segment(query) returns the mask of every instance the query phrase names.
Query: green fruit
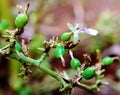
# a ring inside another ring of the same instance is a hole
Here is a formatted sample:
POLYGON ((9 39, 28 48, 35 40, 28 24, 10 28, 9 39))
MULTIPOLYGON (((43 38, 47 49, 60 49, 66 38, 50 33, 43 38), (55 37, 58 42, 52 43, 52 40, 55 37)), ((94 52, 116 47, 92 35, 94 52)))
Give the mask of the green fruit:
POLYGON ((19 43, 15 43, 15 49, 20 52, 22 52, 22 48, 20 44, 19 43))
POLYGON ((85 69, 82 74, 83 78, 88 80, 89 79, 93 78, 95 74, 95 71, 93 67, 89 67, 85 69))
POLYGON ((62 46, 57 46, 54 51, 54 55, 56 58, 60 58, 60 57, 65 55, 66 53, 66 51, 64 47, 62 46))
POLYGON ((70 62, 71 67, 74 69, 76 69, 81 66, 81 62, 76 58, 72 58, 70 62))
POLYGON ((70 39, 71 35, 69 32, 66 32, 61 35, 61 40, 64 41, 68 41, 70 39))
POLYGON ((102 66, 110 66, 113 62, 113 58, 109 57, 106 57, 102 59, 102 66))
POLYGON ((15 22, 15 24, 17 28, 22 28, 27 24, 28 20, 28 16, 25 14, 20 14, 16 17, 15 22))

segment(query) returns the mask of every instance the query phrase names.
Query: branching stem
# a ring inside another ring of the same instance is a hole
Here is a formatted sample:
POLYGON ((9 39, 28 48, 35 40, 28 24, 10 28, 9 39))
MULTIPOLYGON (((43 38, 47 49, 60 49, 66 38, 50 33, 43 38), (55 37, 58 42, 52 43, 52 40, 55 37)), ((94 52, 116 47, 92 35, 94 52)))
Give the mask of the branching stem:
POLYGON ((19 59, 27 63, 29 63, 29 64, 37 67, 46 73, 53 77, 60 82, 63 86, 62 90, 64 90, 68 87, 69 87, 71 86, 67 84, 63 78, 59 76, 60 75, 46 67, 45 65, 41 64, 40 63, 44 61, 46 57, 46 55, 44 52, 43 55, 39 58, 41 59, 36 60, 29 57, 24 56, 24 54, 23 53, 19 53, 18 51, 16 52, 18 57, 17 58, 19 57, 19 59))

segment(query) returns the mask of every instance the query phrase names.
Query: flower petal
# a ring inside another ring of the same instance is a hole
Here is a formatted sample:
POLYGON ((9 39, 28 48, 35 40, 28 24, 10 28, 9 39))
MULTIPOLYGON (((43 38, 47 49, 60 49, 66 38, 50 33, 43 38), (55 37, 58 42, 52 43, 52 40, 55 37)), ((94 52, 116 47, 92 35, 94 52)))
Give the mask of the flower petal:
POLYGON ((74 26, 72 24, 68 23, 67 22, 67 27, 73 32, 77 31, 76 30, 74 26))
POLYGON ((79 39, 79 30, 77 30, 74 32, 73 39, 73 43, 76 44, 78 43, 79 39))
POLYGON ((87 33, 93 36, 96 36, 99 32, 97 30, 90 28, 89 28, 87 33))
POLYGON ((88 28, 80 28, 79 32, 82 33, 87 33, 88 32, 88 28))

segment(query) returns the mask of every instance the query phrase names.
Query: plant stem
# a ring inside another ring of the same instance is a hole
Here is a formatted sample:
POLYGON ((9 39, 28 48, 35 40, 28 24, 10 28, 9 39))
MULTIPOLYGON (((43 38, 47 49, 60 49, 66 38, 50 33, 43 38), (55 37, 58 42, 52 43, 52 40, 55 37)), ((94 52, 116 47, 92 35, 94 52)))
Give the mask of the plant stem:
POLYGON ((46 73, 53 77, 60 82, 63 86, 63 90, 67 88, 68 87, 69 87, 71 86, 67 84, 62 77, 61 77, 55 72, 46 67, 45 65, 41 64, 40 63, 44 61, 46 57, 46 54, 43 54, 39 60, 36 60, 29 57, 24 56, 24 54, 22 53, 16 52, 18 57, 19 57, 19 59, 25 62, 29 63, 29 64, 37 67, 46 73))
POLYGON ((46 58, 47 54, 45 53, 44 52, 38 60, 39 64, 43 62, 46 58))
POLYGON ((1 49, 0 50, 0 55, 3 55, 3 53, 1 49))
POLYGON ((79 77, 80 75, 80 67, 78 67, 77 70, 79 77))
POLYGON ((76 85, 77 87, 85 89, 85 90, 90 91, 94 90, 98 88, 97 84, 96 84, 89 86, 86 85, 81 83, 76 83, 76 85))

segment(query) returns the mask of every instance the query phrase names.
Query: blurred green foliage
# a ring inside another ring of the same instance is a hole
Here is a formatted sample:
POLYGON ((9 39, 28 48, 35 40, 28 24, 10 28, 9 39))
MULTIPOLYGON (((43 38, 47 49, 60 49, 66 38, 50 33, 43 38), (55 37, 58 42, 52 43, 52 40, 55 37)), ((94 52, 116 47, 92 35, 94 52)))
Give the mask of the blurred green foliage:
POLYGON ((37 57, 41 55, 40 54, 44 51, 42 51, 37 48, 43 48, 43 44, 44 38, 42 35, 36 33, 33 38, 29 46, 30 51, 30 55, 33 57, 37 57))
MULTIPOLYGON (((119 31, 120 29, 119 24, 120 26, 119 21, 118 19, 120 19, 114 15, 116 14, 113 14, 111 11, 105 10, 104 11, 103 10, 99 16, 98 20, 97 20, 95 25, 92 27, 99 31, 99 34, 96 36, 94 36, 88 37, 88 40, 86 40, 87 42, 85 43, 91 43, 89 44, 85 47, 88 52, 95 52, 96 49, 98 49, 102 50, 111 45, 115 44, 119 44, 120 42, 119 36, 120 32, 119 31)), ((86 36, 87 39, 87 36, 88 35, 83 35, 86 36)))
POLYGON ((99 18, 95 26, 96 29, 99 30, 100 33, 103 37, 105 41, 106 39, 106 42, 108 42, 112 44, 119 43, 120 42, 119 35, 120 32, 119 31, 120 27, 119 29, 119 23, 118 19, 120 19, 116 16, 115 15, 114 13, 113 15, 111 11, 103 11, 99 17, 99 18))
POLYGON ((0 31, 3 31, 10 28, 10 25, 8 21, 6 20, 2 20, 0 23, 0 31))
POLYGON ((11 28, 12 25, 13 27, 13 20, 11 8, 9 0, 0 0, 0 20, 2 20, 2 19, 7 21, 7 23, 9 23, 11 28))
POLYGON ((30 95, 32 92, 32 87, 30 85, 26 85, 28 86, 22 88, 18 95, 30 95))

